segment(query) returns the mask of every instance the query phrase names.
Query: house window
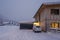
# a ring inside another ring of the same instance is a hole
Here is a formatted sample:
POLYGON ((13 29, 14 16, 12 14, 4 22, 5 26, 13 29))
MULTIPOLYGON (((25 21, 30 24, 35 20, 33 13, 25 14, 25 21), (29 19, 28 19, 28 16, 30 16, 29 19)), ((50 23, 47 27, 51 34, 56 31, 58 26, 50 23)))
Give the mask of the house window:
POLYGON ((55 24, 54 26, 54 23, 51 23, 51 28, 54 28, 55 24))
POLYGON ((59 15, 59 9, 51 9, 51 14, 55 15, 59 15))
POLYGON ((60 27, 60 22, 59 24, 59 29, 60 27))
POLYGON ((59 25, 60 24, 56 22, 52 22, 51 24, 51 28, 60 28, 59 25))

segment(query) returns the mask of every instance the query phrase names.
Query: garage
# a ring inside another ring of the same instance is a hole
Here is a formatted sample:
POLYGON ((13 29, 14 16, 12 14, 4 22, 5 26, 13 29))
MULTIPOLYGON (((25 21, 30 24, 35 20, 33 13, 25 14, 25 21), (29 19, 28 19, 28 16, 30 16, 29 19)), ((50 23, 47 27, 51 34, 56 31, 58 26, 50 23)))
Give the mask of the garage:
POLYGON ((20 23, 20 29, 32 29, 33 25, 34 24, 24 23, 20 23))

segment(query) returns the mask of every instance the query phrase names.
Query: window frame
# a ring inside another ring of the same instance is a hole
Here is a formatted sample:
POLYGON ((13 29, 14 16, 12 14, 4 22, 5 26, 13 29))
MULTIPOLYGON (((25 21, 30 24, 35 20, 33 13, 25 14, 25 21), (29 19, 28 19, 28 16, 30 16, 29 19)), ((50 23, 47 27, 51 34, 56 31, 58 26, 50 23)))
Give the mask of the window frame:
POLYGON ((59 15, 59 9, 51 9, 50 12, 52 15, 59 15))

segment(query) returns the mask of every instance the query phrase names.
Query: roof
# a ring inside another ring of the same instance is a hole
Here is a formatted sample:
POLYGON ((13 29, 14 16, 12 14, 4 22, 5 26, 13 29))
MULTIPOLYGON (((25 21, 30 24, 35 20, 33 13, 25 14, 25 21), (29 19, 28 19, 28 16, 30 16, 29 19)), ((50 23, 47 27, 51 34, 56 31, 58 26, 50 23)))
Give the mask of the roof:
POLYGON ((46 2, 42 4, 49 5, 56 4, 60 4, 60 2, 46 2))
POLYGON ((19 23, 21 24, 31 24, 35 21, 23 21, 21 22, 19 23))
POLYGON ((54 6, 55 7, 56 6, 60 6, 60 2, 44 2, 46 3, 42 3, 42 4, 36 13, 33 17, 34 19, 35 17, 38 13, 42 12, 42 11, 44 8, 54 6))

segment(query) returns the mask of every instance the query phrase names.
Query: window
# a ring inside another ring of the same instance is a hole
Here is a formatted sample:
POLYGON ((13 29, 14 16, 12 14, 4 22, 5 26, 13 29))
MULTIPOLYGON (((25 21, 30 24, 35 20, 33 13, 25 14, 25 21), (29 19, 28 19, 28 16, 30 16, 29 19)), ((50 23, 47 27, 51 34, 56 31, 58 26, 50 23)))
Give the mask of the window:
POLYGON ((60 23, 55 22, 51 23, 51 28, 59 28, 59 24, 60 23))
POLYGON ((55 28, 58 28, 59 24, 57 23, 55 23, 55 28))
POLYGON ((54 23, 51 23, 51 28, 54 28, 54 23))
POLYGON ((51 9, 51 14, 55 15, 59 15, 59 9, 51 9))
POLYGON ((60 22, 59 24, 59 29, 60 27, 60 22))

